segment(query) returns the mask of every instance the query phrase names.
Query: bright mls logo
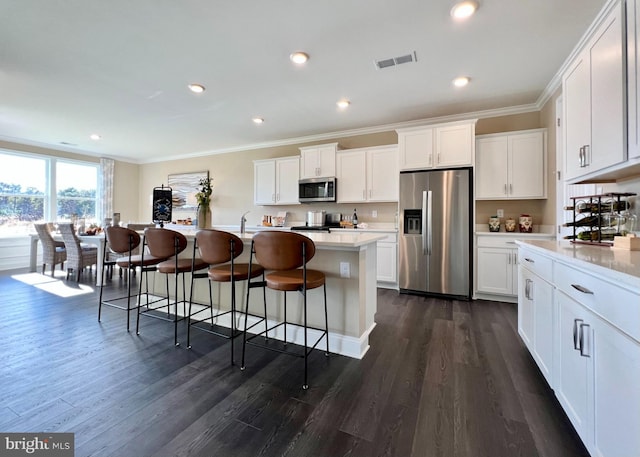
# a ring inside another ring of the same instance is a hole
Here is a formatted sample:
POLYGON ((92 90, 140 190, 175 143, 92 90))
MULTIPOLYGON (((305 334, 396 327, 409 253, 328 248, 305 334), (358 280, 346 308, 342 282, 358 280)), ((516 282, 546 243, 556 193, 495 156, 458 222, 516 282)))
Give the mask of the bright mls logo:
POLYGON ((51 457, 74 457, 74 433, 32 433, 28 434, 14 433, 0 433, 0 457, 34 456, 51 457))

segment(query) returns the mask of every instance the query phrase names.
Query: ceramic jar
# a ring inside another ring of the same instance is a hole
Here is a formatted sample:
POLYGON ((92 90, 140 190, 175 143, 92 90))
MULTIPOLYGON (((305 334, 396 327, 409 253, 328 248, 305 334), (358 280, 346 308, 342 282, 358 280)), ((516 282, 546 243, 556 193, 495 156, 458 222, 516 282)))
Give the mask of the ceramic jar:
POLYGON ((532 231, 532 218, 530 215, 526 214, 522 214, 519 218, 519 231, 522 233, 531 233, 532 231))
POLYGON ((505 222, 505 228, 506 232, 515 232, 516 228, 516 221, 512 218, 507 218, 505 222))
POLYGON ((500 220, 497 216, 493 216, 489 218, 488 227, 489 225, 489 231, 492 232, 499 232, 500 230, 500 220))

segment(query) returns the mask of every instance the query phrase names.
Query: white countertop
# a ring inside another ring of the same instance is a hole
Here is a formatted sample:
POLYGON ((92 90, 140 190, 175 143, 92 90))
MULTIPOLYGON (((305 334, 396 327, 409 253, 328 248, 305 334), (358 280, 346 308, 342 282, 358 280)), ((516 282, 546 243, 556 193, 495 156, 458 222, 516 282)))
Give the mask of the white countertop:
POLYGON ((640 251, 628 251, 605 246, 578 244, 570 243, 569 241, 519 240, 517 244, 525 245, 545 255, 550 255, 562 261, 568 262, 578 267, 586 268, 609 279, 626 285, 640 291, 640 251))

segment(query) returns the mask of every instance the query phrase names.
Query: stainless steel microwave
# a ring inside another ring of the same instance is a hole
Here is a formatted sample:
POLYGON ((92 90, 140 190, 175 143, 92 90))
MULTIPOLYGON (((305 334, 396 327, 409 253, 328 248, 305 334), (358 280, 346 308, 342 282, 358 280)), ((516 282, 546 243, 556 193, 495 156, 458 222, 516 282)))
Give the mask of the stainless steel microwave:
POLYGON ((336 202, 336 178, 310 178, 299 180, 299 200, 301 203, 316 202, 336 202))

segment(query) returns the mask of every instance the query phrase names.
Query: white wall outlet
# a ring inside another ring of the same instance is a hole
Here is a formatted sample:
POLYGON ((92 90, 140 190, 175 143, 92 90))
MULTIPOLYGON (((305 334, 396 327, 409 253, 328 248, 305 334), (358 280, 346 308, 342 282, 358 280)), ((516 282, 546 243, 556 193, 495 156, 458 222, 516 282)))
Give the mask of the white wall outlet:
POLYGON ((376 218, 378 217, 378 213, 377 210, 372 210, 372 218, 376 218))
POLYGON ((504 210, 502 209, 497 209, 497 217, 502 218, 504 217, 504 210))
POLYGON ((345 278, 350 278, 350 264, 347 262, 340 262, 340 277, 345 278))

